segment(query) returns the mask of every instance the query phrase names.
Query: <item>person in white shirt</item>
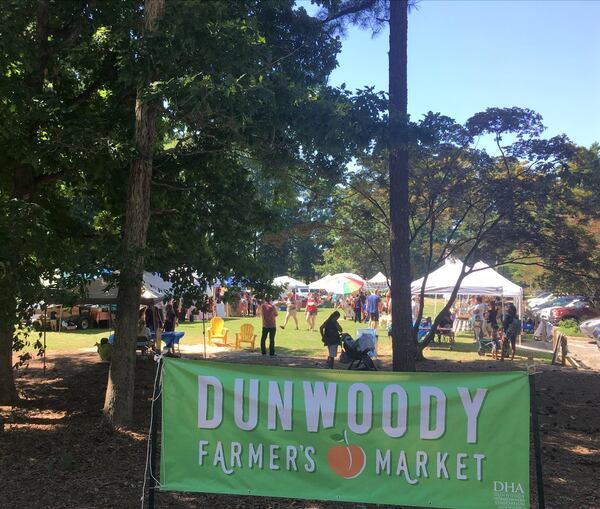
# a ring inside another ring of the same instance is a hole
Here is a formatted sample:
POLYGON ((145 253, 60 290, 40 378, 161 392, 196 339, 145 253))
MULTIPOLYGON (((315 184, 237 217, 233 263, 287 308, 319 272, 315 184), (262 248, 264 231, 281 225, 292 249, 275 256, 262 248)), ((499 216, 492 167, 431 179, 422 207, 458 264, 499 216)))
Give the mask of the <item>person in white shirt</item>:
POLYGON ((419 296, 413 296, 412 301, 411 310, 412 308, 412 319, 413 323, 416 321, 419 314, 421 305, 419 296))

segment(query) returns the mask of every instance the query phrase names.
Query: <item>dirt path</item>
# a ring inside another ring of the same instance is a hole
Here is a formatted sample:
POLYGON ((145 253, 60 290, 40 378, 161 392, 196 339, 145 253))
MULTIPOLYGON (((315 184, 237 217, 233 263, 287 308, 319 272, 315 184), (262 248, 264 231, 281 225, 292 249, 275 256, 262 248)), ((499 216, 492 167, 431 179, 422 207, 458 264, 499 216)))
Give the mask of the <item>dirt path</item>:
POLYGON ((589 338, 573 337, 568 337, 568 346, 569 354, 575 357, 576 360, 585 368, 591 369, 600 372, 600 349, 597 342, 594 340, 589 338))
MULTIPOLYGON (((42 374, 40 361, 36 361, 17 380, 23 401, 19 407, 0 409, 6 421, 4 433, 0 433, 0 470, 3 480, 2 507, 8 509, 43 507, 52 509, 77 508, 123 508, 140 507, 150 402, 155 366, 154 362, 140 358, 136 367, 135 424, 130 430, 113 432, 101 426, 101 412, 109 365, 100 362, 94 352, 73 351, 54 354, 49 358, 46 375, 42 374)), ((538 410, 542 435, 544 473, 547 508, 600 508, 598 488, 600 467, 600 375, 591 371, 545 366, 537 379, 538 410)), ((158 493, 157 507, 181 508, 330 509, 341 507, 354 509, 372 507, 365 504, 350 504, 183 493, 158 493)), ((515 364, 481 361, 470 363, 429 361, 419 364, 420 371, 481 371, 511 369, 515 364)), ((321 363, 321 359, 294 357, 279 357, 265 361, 290 366, 314 366, 321 363)), ((260 355, 223 352, 217 358, 230 361, 260 363, 264 362, 260 355)), ((535 503, 535 477, 532 466, 532 504, 535 503)), ((383 358, 378 362, 385 367, 389 359, 383 358)))

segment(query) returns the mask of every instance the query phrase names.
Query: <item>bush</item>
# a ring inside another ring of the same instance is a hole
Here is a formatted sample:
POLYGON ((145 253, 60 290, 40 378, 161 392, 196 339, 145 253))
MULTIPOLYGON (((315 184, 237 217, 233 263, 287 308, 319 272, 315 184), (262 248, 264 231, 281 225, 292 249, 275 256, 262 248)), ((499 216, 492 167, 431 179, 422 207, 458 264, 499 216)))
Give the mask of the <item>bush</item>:
POLYGON ((573 319, 567 319, 565 320, 561 320, 559 324, 559 330, 564 334, 568 336, 578 336, 582 335, 579 329, 579 325, 577 320, 573 319))

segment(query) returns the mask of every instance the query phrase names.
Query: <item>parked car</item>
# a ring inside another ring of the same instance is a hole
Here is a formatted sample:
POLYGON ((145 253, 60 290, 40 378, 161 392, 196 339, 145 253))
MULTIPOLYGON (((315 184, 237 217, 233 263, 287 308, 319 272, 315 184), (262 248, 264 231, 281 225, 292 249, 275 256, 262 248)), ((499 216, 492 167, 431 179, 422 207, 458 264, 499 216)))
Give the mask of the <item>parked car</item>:
POLYGON ((568 302, 563 304, 563 303, 546 307, 541 308, 538 312, 539 318, 547 320, 551 318, 551 314, 553 310, 562 307, 571 306, 578 302, 585 301, 585 299, 575 299, 568 302))
POLYGON ((581 331, 589 337, 594 337, 594 330, 598 327, 600 327, 600 317, 596 317, 598 318, 593 318, 585 321, 581 323, 579 327, 581 331))
POLYGON ((550 312, 550 320, 556 322, 560 320, 573 319, 579 321, 598 316, 600 312, 599 310, 593 307, 589 301, 585 300, 578 300, 568 305, 559 307, 554 307, 550 312))
POLYGON ((553 293, 549 292, 542 292, 534 297, 527 300, 527 304, 529 308, 536 307, 545 303, 549 301, 555 297, 553 293))
POLYGON ((565 306, 577 300, 585 299, 583 296, 559 296, 561 297, 556 297, 547 302, 532 309, 533 314, 539 316, 543 309, 561 306, 565 306))

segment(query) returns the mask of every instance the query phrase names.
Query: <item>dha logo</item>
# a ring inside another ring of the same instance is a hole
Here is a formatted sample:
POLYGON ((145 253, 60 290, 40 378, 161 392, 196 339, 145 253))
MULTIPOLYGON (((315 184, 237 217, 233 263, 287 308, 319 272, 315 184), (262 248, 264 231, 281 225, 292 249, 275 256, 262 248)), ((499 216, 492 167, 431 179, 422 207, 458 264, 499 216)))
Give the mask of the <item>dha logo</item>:
POLYGON ((509 482, 503 481, 494 481, 494 492, 517 493, 524 494, 524 491, 520 483, 509 482))

